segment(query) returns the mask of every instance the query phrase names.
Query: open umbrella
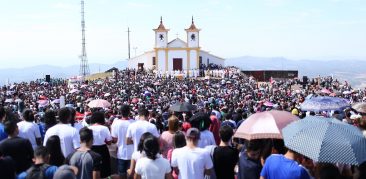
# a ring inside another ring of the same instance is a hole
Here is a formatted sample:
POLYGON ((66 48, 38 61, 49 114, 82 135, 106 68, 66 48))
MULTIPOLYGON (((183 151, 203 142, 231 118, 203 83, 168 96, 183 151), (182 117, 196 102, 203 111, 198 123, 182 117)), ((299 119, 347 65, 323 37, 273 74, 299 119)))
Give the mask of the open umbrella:
POLYGON ((111 104, 106 100, 100 99, 96 99, 91 101, 88 103, 88 106, 91 108, 107 108, 111 106, 111 104))
POLYGON ((37 106, 41 107, 45 107, 49 105, 49 101, 47 100, 39 100, 36 102, 40 105, 37 106))
POLYGON ((133 98, 131 101, 131 103, 135 103, 134 104, 138 103, 139 99, 137 98, 133 98))
POLYGON ((300 106, 301 110, 304 111, 313 111, 317 112, 322 111, 341 110, 346 108, 350 106, 349 101, 343 98, 333 97, 324 96, 320 96, 318 97, 313 97, 309 99, 306 99, 300 106))
POLYGON ((75 89, 71 89, 73 90, 69 91, 70 94, 77 93, 81 90, 75 89))
POLYGON ((366 113, 366 103, 357 103, 355 104, 351 107, 357 111, 357 112, 362 113, 366 113))
POLYGON ((271 110, 271 111, 262 112, 256 113, 252 115, 241 124, 235 133, 233 137, 239 138, 243 138, 248 140, 257 139, 263 139, 267 138, 278 139, 282 139, 281 129, 290 123, 294 121, 298 120, 298 117, 288 112, 284 111, 271 110))
POLYGON ((8 99, 7 99, 3 102, 8 103, 12 103, 13 101, 14 100, 10 98, 8 99))
POLYGON ((274 104, 268 101, 266 101, 266 103, 265 101, 263 105, 269 107, 273 107, 274 104))
POLYGON ((307 157, 317 162, 332 163, 338 163, 354 165, 358 165, 366 161, 366 140, 358 128, 335 119, 310 116, 301 120, 291 123, 282 130, 284 141, 286 147, 307 157))
POLYGON ((333 93, 329 90, 325 88, 324 88, 319 92, 326 94, 330 94, 333 93))
POLYGON ((55 99, 50 103, 59 104, 60 103, 60 99, 55 99))
POLYGON ((187 102, 178 102, 174 104, 169 108, 169 110, 177 112, 189 112, 196 109, 197 108, 193 105, 187 102))

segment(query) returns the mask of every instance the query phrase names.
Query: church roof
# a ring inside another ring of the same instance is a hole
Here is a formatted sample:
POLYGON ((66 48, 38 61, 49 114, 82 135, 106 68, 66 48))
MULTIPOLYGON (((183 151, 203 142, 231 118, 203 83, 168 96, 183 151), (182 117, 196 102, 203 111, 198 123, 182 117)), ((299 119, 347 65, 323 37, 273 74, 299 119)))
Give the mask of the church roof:
POLYGON ((201 30, 195 27, 197 26, 195 26, 193 16, 192 17, 192 21, 191 26, 187 29, 184 30, 191 32, 193 32, 191 31, 196 32, 201 30))
POLYGON ((205 53, 209 55, 217 58, 221 60, 226 60, 224 58, 214 55, 209 52, 204 50, 200 50, 201 53, 205 53))
POLYGON ((169 31, 169 29, 166 29, 164 25, 163 24, 162 17, 161 17, 159 26, 157 27, 159 28, 153 29, 154 31, 163 32, 169 31))
POLYGON ((187 43, 180 39, 181 38, 177 38, 173 40, 168 43, 168 47, 179 48, 183 48, 187 47, 187 43))

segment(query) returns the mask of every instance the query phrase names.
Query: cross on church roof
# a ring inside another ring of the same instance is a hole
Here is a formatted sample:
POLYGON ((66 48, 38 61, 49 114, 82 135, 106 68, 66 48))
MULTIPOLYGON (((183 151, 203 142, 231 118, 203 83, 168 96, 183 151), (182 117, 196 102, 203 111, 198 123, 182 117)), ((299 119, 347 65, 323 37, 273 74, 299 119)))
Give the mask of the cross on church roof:
POLYGON ((179 33, 176 33, 177 39, 179 37, 179 33))

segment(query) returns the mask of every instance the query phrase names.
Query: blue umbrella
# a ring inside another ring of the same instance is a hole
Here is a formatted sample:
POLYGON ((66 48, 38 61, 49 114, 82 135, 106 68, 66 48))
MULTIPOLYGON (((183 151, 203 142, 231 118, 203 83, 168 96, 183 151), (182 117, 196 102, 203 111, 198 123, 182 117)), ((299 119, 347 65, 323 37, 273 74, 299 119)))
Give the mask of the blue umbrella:
POLYGON ((296 121, 286 126, 282 131, 284 142, 286 147, 292 150, 310 158, 314 161, 328 163, 339 163, 355 165, 359 165, 366 161, 366 140, 358 128, 335 119, 310 116, 302 120, 296 121))
POLYGON ((300 105, 300 109, 303 111, 312 111, 316 112, 325 111, 338 110, 342 110, 348 107, 350 107, 349 101, 347 99, 335 97, 324 96, 321 96, 317 97, 313 97, 309 99, 307 99, 300 105))

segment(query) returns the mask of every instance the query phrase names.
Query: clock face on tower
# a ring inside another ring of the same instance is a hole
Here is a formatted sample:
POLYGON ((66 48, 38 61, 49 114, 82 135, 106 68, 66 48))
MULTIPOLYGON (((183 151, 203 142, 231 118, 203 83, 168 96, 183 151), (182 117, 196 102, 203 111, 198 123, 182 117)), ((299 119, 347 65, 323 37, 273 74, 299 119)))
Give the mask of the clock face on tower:
POLYGON ((191 37, 191 41, 195 41, 196 36, 194 35, 196 34, 192 34, 191 37))
POLYGON ((164 36, 165 35, 161 34, 159 36, 160 41, 164 41, 164 36))

